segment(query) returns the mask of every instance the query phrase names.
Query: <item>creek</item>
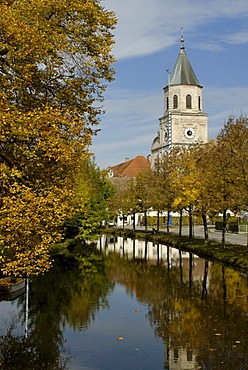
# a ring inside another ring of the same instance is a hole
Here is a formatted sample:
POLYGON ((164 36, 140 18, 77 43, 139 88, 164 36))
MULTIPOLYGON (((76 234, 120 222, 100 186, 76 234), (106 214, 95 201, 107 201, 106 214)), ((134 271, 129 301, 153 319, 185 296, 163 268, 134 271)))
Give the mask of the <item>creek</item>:
POLYGON ((25 293, 14 299, 0 297, 0 369, 9 370, 85 370, 197 370, 248 370, 248 277, 236 271, 216 263, 205 260, 195 255, 162 245, 104 234, 97 242, 99 267, 88 273, 56 263, 50 272, 42 276, 32 279, 29 286, 28 315, 26 310, 27 300, 25 293))

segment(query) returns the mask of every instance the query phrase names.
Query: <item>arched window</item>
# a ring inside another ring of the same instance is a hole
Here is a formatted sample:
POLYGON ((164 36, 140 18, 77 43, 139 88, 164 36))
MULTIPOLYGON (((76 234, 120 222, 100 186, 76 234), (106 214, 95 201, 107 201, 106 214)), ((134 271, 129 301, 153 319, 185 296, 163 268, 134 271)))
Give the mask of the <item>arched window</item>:
POLYGON ((178 109, 178 97, 179 96, 175 95, 173 97, 173 109, 178 109))
POLYGON ((201 110, 201 98, 199 95, 198 100, 198 109, 201 110))
POLYGON ((167 106, 167 110, 169 110, 169 98, 167 96, 166 102, 167 106))
POLYGON ((191 109, 192 107, 192 98, 190 94, 187 94, 186 97, 186 109, 191 109))

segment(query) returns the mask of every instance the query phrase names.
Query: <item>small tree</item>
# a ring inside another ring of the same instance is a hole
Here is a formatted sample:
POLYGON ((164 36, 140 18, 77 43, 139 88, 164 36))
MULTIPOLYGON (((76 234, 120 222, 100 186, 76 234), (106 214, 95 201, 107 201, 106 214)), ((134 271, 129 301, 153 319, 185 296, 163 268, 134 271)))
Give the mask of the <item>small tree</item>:
POLYGON ((222 243, 225 248, 225 235, 227 228, 227 209, 237 211, 247 207, 248 171, 247 160, 248 120, 242 117, 236 120, 236 121, 231 117, 218 136, 213 148, 214 170, 215 193, 217 202, 223 213, 222 243))
POLYGON ((161 160, 157 161, 154 168, 153 173, 153 185, 152 202, 153 208, 158 211, 167 211, 168 216, 167 217, 166 228, 167 226, 167 232, 169 232, 169 216, 172 209, 173 199, 174 201, 174 195, 172 185, 171 177, 173 165, 173 153, 165 153, 161 160))
POLYGON ((172 186, 173 192, 175 196, 173 204, 174 209, 180 210, 184 209, 188 212, 189 216, 189 238, 192 239, 193 237, 193 210, 199 196, 199 183, 198 179, 196 175, 196 164, 194 158, 192 154, 192 149, 185 150, 178 150, 173 157, 173 168, 171 174, 172 182, 172 186))
POLYGON ((140 209, 144 214, 144 219, 145 229, 147 232, 147 213, 150 208, 151 208, 152 204, 152 199, 153 189, 151 185, 152 173, 151 169, 149 169, 141 172, 137 175, 135 183, 135 191, 137 204, 139 204, 140 208, 140 209))

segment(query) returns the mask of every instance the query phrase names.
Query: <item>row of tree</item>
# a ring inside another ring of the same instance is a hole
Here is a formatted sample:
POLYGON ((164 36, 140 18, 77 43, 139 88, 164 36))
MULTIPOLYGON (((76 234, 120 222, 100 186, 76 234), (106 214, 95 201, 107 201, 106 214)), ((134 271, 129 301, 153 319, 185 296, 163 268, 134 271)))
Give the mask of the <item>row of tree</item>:
MULTIPOLYGON (((51 265, 49 249, 52 244, 62 239, 65 225, 67 234, 70 227, 70 217, 74 216, 77 224, 75 232, 85 239, 94 234, 101 221, 107 218, 107 203, 113 189, 107 180, 107 172, 99 170, 91 160, 89 146, 96 129, 102 109, 103 94, 107 83, 114 79, 113 60, 111 52, 113 41, 112 31, 116 23, 115 15, 103 7, 100 0, 33 0, 7 0, 0 3, 1 12, 0 25, 0 238, 0 269, 2 274, 14 276, 29 276, 47 271, 51 265)), ((193 212, 201 213, 203 218, 215 210, 222 211, 225 217, 227 209, 237 210, 247 208, 247 119, 242 117, 236 121, 230 119, 218 138, 203 147, 194 147, 190 150, 180 153, 175 149, 158 162, 155 169, 141 174, 135 181, 122 184, 111 201, 112 209, 124 213, 142 211, 146 212, 151 207, 159 212, 163 210, 188 210, 191 220, 193 212)))
POLYGON ((103 7, 100 0, 8 0, 0 2, 1 15, 0 20, 0 253, 0 265, 1 273, 13 276, 29 276, 47 271, 51 264, 49 253, 49 246, 62 238, 64 220, 77 212, 90 215, 93 202, 101 201, 94 194, 103 178, 95 166, 90 163, 90 154, 88 149, 102 110, 103 93, 107 83, 113 80, 114 71, 112 65, 114 59, 111 53, 113 42, 112 32, 116 22, 115 15, 103 7), (91 179, 96 185, 92 186, 91 179), (81 182, 78 181, 81 173, 81 182))
MULTIPOLYGON (((159 213, 177 211, 182 215, 183 211, 187 210, 189 217, 189 235, 192 239, 193 231, 193 215, 201 215, 206 237, 208 239, 207 218, 218 213, 223 213, 223 246, 225 242, 225 234, 227 226, 227 216, 228 210, 235 212, 248 209, 248 120, 245 116, 235 119, 231 116, 217 137, 204 145, 193 145, 186 149, 173 148, 170 153, 165 153, 157 162, 154 168, 141 173, 134 179, 115 182, 116 193, 112 201, 112 208, 116 214, 123 214, 141 212, 146 213, 151 208, 159 213)), ((169 232, 169 217, 167 217, 167 228, 169 232)), ((182 218, 180 216, 180 231, 182 218)))

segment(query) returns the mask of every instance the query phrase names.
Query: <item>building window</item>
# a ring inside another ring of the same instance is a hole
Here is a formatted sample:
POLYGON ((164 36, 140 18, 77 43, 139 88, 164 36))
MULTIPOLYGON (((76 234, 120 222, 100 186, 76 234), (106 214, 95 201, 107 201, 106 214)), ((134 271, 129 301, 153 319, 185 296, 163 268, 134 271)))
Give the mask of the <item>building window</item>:
POLYGON ((167 110, 169 110, 169 98, 168 97, 166 98, 167 110))
POLYGON ((201 98, 199 95, 198 100, 198 109, 201 110, 201 98))
POLYGON ((186 109, 191 109, 192 107, 192 98, 190 94, 187 94, 186 97, 186 109))
POLYGON ((173 97, 173 109, 178 109, 178 97, 179 96, 175 95, 173 97))

